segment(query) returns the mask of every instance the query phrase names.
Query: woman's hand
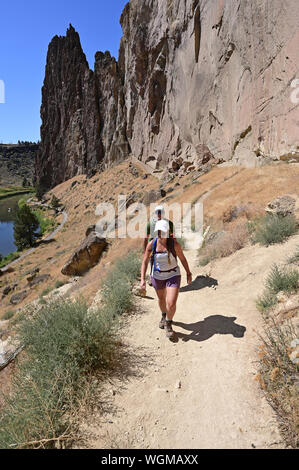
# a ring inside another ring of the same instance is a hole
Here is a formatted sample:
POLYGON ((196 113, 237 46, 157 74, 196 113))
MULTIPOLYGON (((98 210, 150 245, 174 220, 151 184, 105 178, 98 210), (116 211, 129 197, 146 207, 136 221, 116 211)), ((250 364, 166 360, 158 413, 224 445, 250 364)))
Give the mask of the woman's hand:
POLYGON ((145 280, 141 280, 140 285, 140 290, 146 290, 146 284, 145 280))
POLYGON ((190 284, 192 281, 192 273, 187 273, 187 284, 190 284))

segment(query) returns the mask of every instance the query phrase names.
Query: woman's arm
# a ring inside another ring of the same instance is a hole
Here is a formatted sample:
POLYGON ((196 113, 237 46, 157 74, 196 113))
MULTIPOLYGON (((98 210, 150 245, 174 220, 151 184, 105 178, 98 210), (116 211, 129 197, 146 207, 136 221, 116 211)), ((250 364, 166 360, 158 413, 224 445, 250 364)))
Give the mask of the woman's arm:
POLYGON ((145 287, 145 277, 148 265, 152 252, 152 250, 153 240, 148 243, 145 251, 141 267, 141 278, 140 287, 144 289, 145 287))
POLYGON ((186 258, 178 241, 176 240, 174 240, 174 245, 175 251, 177 255, 182 263, 187 275, 187 282, 189 285, 192 281, 192 274, 190 271, 190 269, 186 258))

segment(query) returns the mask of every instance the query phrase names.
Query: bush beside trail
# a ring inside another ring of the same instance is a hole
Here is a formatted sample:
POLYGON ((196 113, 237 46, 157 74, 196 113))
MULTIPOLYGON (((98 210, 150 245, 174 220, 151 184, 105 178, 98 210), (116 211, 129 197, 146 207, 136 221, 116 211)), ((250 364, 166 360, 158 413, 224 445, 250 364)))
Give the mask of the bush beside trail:
POLYGON ((109 371, 113 364, 118 342, 117 337, 118 316, 133 308, 132 286, 140 271, 140 259, 136 253, 129 253, 126 258, 119 260, 112 269, 103 285, 102 307, 89 311, 87 303, 82 297, 72 302, 67 298, 44 303, 38 313, 22 316, 16 327, 18 340, 25 345, 24 353, 18 361, 12 387, 13 393, 4 397, 5 405, 0 417, 0 448, 51 448, 74 438, 78 427, 77 412, 82 403, 88 404, 91 396, 93 378, 109 371))
MULTIPOLYGON (((299 416, 298 393, 298 352, 299 346, 298 331, 290 318, 279 319, 273 315, 272 308, 278 303, 277 296, 280 291, 290 296, 297 293, 299 289, 299 271, 287 265, 280 267, 274 264, 265 282, 265 289, 262 295, 257 300, 257 307, 262 313, 265 322, 264 327, 264 332, 260 337, 262 343, 259 352, 259 372, 257 379, 265 393, 268 401, 276 412, 282 434, 287 445, 297 449, 299 443, 299 416)), ((296 252, 287 260, 287 264, 292 264, 298 262, 298 246, 296 252)))
POLYGON ((272 215, 268 214, 266 216, 254 220, 249 223, 249 227, 251 234, 251 239, 253 243, 259 243, 263 245, 267 246, 271 244, 280 243, 284 241, 292 235, 296 233, 298 229, 298 224, 296 220, 295 216, 291 215, 284 216, 272 215))

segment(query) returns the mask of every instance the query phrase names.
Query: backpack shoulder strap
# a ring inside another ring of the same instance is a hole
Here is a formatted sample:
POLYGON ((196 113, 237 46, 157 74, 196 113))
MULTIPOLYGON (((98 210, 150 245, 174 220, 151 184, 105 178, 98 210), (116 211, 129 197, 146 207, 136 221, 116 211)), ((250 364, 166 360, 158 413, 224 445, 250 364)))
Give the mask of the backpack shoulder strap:
POLYGON ((157 236, 153 241, 152 249, 151 262, 151 266, 154 266, 154 270, 156 270, 155 260, 155 256, 154 256, 156 252, 157 242, 157 236))
POLYGON ((170 248, 171 252, 175 258, 176 259, 177 259, 177 255, 175 249, 174 238, 172 237, 170 237, 171 241, 170 248))

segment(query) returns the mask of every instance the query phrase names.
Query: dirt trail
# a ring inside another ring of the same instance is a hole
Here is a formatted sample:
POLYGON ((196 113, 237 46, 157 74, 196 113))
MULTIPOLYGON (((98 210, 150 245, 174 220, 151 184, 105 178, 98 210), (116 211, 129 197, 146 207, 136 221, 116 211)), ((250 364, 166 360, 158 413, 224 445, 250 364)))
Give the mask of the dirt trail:
POLYGON ((93 415, 82 427, 89 437, 86 444, 90 448, 197 448, 280 448, 284 447, 273 412, 254 378, 257 372, 257 346, 259 342, 257 331, 262 332, 262 319, 255 307, 255 299, 262 292, 265 279, 273 262, 283 262, 295 249, 299 242, 298 234, 283 245, 266 247, 248 246, 227 258, 216 261, 212 269, 197 267, 195 251, 187 251, 186 255, 192 269, 194 282, 188 288, 183 274, 182 291, 179 296, 174 328, 180 338, 176 344, 166 339, 164 331, 158 328, 160 315, 154 290, 148 286, 148 298, 139 299, 144 313, 135 314, 123 321, 122 338, 133 357, 128 362, 129 372, 125 381, 123 377, 113 380, 105 386, 106 394, 103 400, 107 405, 107 412, 93 415))

